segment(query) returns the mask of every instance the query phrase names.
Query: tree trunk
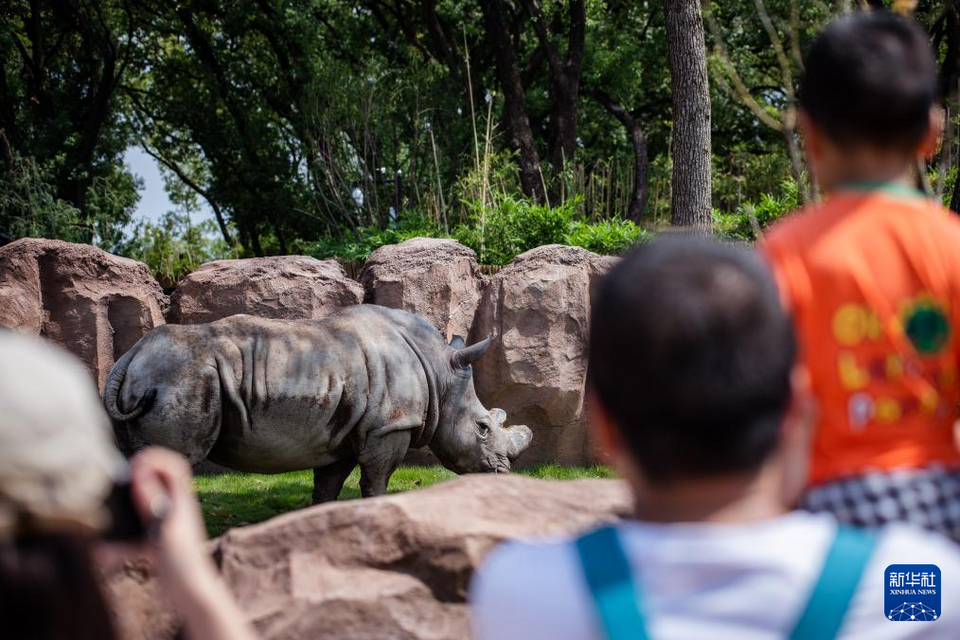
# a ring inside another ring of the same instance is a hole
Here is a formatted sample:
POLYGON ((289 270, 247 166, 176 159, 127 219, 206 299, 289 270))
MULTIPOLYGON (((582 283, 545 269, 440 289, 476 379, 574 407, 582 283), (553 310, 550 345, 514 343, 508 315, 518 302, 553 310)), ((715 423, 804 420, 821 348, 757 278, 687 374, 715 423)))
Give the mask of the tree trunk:
POLYGON ((553 175, 557 177, 561 175, 566 164, 574 158, 576 150, 576 139, 579 85, 579 78, 570 78, 563 77, 554 79, 552 86, 554 97, 554 106, 552 110, 551 125, 552 140, 550 161, 553 175))
POLYGON ((672 224, 680 226, 691 226, 706 230, 711 229, 711 110, 706 63, 706 56, 703 23, 698 0, 664 0, 664 7, 671 76, 673 123, 672 224))
POLYGON ((497 78, 504 92, 505 100, 503 117, 512 146, 518 150, 521 187, 525 193, 539 203, 544 201, 544 178, 541 172, 540 162, 528 116, 526 111, 524 93, 515 51, 512 44, 503 0, 482 0, 480 4, 484 16, 486 36, 495 54, 495 63, 497 78))
MULTIPOLYGON (((566 57, 562 57, 555 43, 546 19, 537 0, 525 0, 526 9, 532 18, 539 42, 538 51, 543 51, 547 60, 553 104, 550 119, 549 154, 553 177, 560 177, 567 162, 573 161, 576 151, 578 105, 583 61, 585 50, 586 12, 584 0, 572 0, 568 3, 569 27, 566 57)), ((558 181, 554 179, 552 188, 556 190, 559 186, 558 181)), ((551 192, 551 201, 556 201, 555 194, 551 192)), ((537 55, 535 50, 533 61, 537 55)))

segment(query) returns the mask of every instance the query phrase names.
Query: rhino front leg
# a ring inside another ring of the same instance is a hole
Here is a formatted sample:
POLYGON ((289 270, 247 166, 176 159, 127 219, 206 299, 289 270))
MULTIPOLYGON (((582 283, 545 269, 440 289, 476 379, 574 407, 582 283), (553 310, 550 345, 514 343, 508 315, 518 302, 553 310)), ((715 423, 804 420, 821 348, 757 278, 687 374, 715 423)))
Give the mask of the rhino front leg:
POLYGON ((401 463, 409 448, 411 436, 410 431, 397 431, 381 436, 368 439, 366 446, 361 452, 359 458, 360 470, 360 489, 363 497, 372 497, 386 494, 389 480, 393 473, 401 463))
POLYGON ((347 478, 357 463, 356 460, 347 458, 323 467, 314 468, 314 487, 312 497, 312 504, 318 504, 330 501, 335 501, 338 497, 347 478))

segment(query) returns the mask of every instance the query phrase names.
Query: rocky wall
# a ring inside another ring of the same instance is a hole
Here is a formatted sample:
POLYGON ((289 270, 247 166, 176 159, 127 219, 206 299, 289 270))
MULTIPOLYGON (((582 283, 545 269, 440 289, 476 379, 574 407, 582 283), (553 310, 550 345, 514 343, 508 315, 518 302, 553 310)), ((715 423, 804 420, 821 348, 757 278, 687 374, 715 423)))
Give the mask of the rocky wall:
MULTIPOLYGON (((506 539, 548 538, 571 534, 624 517, 630 509, 629 491, 621 481, 607 480, 548 481, 517 476, 471 475, 425 489, 371 499, 334 502, 285 514, 260 524, 234 529, 210 543, 222 574, 247 619, 264 640, 383 638, 416 638, 428 640, 450 640, 470 637, 467 592, 471 576, 492 546, 506 539)), ((173 639, 179 626, 172 612, 164 607, 148 562, 139 562, 112 569, 105 577, 107 592, 123 638, 173 639)))
MULTIPOLYGON (((509 424, 526 424, 534 430, 533 446, 518 460, 519 467, 549 462, 584 464, 592 460, 583 418, 587 339, 591 291, 615 260, 574 247, 549 245, 526 252, 489 279, 481 274, 474 252, 452 240, 419 238, 379 249, 370 256, 357 282, 348 277, 337 261, 294 256, 214 261, 181 279, 168 301, 145 265, 84 245, 28 238, 0 248, 0 325, 45 336, 69 349, 85 362, 102 387, 111 365, 144 334, 165 321, 186 324, 209 322, 237 313, 289 319, 321 318, 344 306, 365 302, 402 309, 424 316, 448 339, 457 334, 475 341, 490 335, 496 338, 487 354, 475 365, 476 389, 485 406, 506 409, 509 424)), ((411 455, 411 462, 436 462, 425 450, 411 455)))
POLYGON ((168 300, 145 264, 114 255, 89 245, 28 238, 0 247, 0 325, 48 338, 75 354, 87 365, 101 389, 113 363, 145 334, 163 322, 168 300))

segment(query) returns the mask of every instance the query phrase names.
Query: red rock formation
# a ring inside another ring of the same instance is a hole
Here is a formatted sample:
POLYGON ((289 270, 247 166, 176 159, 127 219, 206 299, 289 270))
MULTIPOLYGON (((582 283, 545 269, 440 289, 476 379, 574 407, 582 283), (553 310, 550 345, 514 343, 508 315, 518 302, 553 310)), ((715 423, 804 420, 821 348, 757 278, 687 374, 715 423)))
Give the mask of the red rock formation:
MULTIPOLYGON (((469 637, 469 612, 465 600, 471 574, 494 545, 506 539, 549 537, 570 534, 625 515, 631 506, 626 485, 613 480, 545 481, 518 476, 478 475, 463 477, 425 490, 371 499, 335 502, 290 513, 260 524, 232 530, 214 542, 223 575, 246 615, 264 640, 385 638, 456 639, 469 637)), ((172 638, 170 615, 157 597, 155 581, 146 577, 140 566, 130 566, 105 577, 117 617, 125 638, 172 638)))
POLYGON ((0 248, 0 325, 49 338, 74 353, 88 366, 101 388, 113 362, 146 333, 162 323, 167 300, 145 264, 113 255, 89 245, 42 239, 22 239, 0 248))
POLYGON ((348 277, 339 263, 334 260, 321 261, 305 256, 280 256, 273 257, 215 261, 205 264, 182 280, 172 294, 168 322, 175 324, 194 324, 211 322, 235 314, 244 313, 268 318, 289 319, 306 319, 323 317, 341 307, 362 302, 363 290, 359 284, 348 277))
POLYGON ((474 338, 493 334, 498 337, 486 354, 474 366, 475 385, 480 398, 486 405, 506 409, 510 423, 528 425, 534 432, 533 444, 518 461, 521 466, 544 463, 586 464, 592 461, 583 414, 591 292, 601 276, 616 262, 616 258, 600 256, 578 247, 547 245, 530 250, 519 256, 490 280, 485 288, 474 326, 474 338))
POLYGON ((360 277, 366 292, 365 302, 399 309, 418 314, 430 321, 449 341, 453 335, 468 336, 480 298, 483 280, 473 251, 451 239, 415 238, 399 244, 380 247, 369 256, 360 277))

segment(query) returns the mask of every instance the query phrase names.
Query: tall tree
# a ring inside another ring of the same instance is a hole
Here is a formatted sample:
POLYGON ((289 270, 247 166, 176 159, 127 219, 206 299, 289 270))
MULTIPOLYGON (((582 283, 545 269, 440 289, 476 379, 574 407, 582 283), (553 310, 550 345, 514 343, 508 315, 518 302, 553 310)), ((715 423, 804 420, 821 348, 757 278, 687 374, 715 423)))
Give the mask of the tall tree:
POLYGON ((16 0, 0 10, 0 135, 0 166, 12 171, 14 155, 32 160, 40 172, 51 177, 56 197, 79 211, 79 239, 90 242, 96 234, 110 245, 130 216, 138 198, 134 179, 123 167, 122 154, 129 143, 129 132, 122 119, 117 88, 133 57, 136 22, 131 8, 126 2, 78 0, 61 2, 16 0))
POLYGON ((551 29, 537 0, 525 0, 527 10, 532 17, 540 48, 543 52, 547 62, 553 104, 551 111, 550 161, 555 174, 562 171, 566 162, 573 159, 575 153, 579 95, 584 54, 585 50, 586 18, 585 4, 583 0, 571 0, 568 7, 569 21, 566 52, 564 56, 555 42, 551 29))
POLYGON ((704 30, 699 0, 664 0, 664 7, 671 76, 673 115, 672 166, 672 224, 710 229, 712 225, 711 186, 711 107, 707 71, 704 30))
POLYGON ((508 17, 508 11, 503 0, 481 0, 480 4, 483 12, 487 40, 495 54, 496 75, 505 97, 503 117, 512 146, 517 149, 521 184, 525 193, 541 203, 545 197, 543 175, 526 106, 525 91, 515 45, 511 39, 508 17))
POLYGON ((537 0, 524 0, 522 9, 511 11, 503 0, 483 0, 480 4, 483 11, 487 45, 494 53, 497 79, 505 94, 504 121, 514 147, 518 150, 522 184, 525 192, 542 201, 544 184, 553 183, 552 195, 557 186, 555 179, 575 156, 577 145, 577 126, 581 79, 585 54, 586 32, 586 8, 584 0, 571 0, 566 3, 556 3, 553 15, 548 17, 537 0), (552 176, 543 176, 527 104, 526 91, 544 66, 550 102, 546 142, 552 176), (537 44, 522 62, 520 50, 521 29, 527 15, 532 22, 537 44), (562 28, 566 16, 566 38, 557 37, 562 28))

